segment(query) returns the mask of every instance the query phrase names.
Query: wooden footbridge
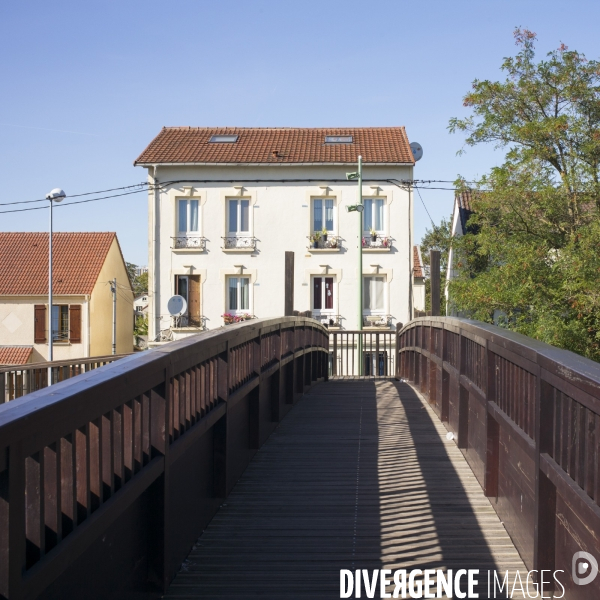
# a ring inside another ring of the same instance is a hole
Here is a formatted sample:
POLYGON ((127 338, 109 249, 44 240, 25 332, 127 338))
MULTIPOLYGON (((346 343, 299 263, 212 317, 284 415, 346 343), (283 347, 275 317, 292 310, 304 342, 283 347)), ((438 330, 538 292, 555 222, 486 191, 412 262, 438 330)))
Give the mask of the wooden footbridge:
POLYGON ((0 406, 0 599, 256 598, 340 598, 340 570, 443 570, 479 569, 476 598, 528 597, 521 592, 488 594, 487 571, 525 582, 528 572, 557 571, 568 600, 600 598, 600 576, 581 586, 572 577, 573 555, 582 551, 600 561, 600 364, 494 327, 462 319, 431 317, 416 319, 391 336, 360 332, 367 376, 355 377, 337 367, 352 354, 355 343, 336 339, 319 323, 307 318, 287 317, 230 326, 123 359, 0 406))

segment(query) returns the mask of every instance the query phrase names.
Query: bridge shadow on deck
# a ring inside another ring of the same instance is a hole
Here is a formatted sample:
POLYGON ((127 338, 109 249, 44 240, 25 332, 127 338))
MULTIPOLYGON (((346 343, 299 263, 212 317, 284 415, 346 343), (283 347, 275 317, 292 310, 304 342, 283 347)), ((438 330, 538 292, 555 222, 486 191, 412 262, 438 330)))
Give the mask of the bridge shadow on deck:
MULTIPOLYGON (((476 569, 480 569, 479 598, 487 598, 487 570, 526 570, 507 534, 455 444, 445 439, 445 429, 409 385, 389 380, 343 380, 319 384, 290 412, 253 460, 226 501, 197 542, 164 598, 266 598, 323 599, 340 597, 340 569, 476 569)), ((361 598, 367 597, 363 585, 361 598)))

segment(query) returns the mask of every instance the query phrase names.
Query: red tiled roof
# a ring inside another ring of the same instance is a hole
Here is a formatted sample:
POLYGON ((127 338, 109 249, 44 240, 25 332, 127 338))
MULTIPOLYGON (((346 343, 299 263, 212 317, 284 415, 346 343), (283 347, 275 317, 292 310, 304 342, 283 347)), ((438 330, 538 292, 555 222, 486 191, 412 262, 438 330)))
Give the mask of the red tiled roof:
POLYGON ((456 193, 456 197, 459 207, 465 210, 472 211, 472 200, 473 194, 471 190, 466 190, 461 192, 456 193))
POLYGON ((33 350, 33 347, 15 346, 17 347, 6 346, 4 347, 0 347, 0 365, 20 365, 25 364, 28 362, 33 350))
MULTIPOLYGON (((59 295, 80 295, 91 294, 112 243, 116 236, 114 232, 92 233, 53 233, 53 293, 59 295)), ((48 293, 48 233, 10 232, 0 232, 0 295, 42 295, 48 293)))
POLYGON ((267 164, 290 163, 356 163, 360 154, 365 163, 415 163, 404 127, 330 128, 220 128, 164 127, 133 164, 133 165, 163 163, 263 163, 267 164), (239 135, 235 143, 212 143, 208 140, 214 135, 239 135), (325 144, 326 136, 353 136, 353 143, 325 144))
POLYGON ((413 246, 413 259, 414 267, 413 265, 414 275, 415 278, 423 278, 424 276, 420 256, 419 246, 413 246))

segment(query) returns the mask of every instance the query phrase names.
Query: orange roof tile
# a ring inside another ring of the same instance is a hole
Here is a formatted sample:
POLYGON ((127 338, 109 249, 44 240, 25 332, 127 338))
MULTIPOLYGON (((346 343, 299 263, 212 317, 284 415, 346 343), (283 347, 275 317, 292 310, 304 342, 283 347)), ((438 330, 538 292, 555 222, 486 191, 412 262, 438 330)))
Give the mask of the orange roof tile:
MULTIPOLYGON (((80 295, 91 294, 112 243, 116 236, 114 232, 92 233, 61 233, 53 233, 53 293, 59 295, 80 295)), ((0 232, 0 295, 42 295, 48 293, 48 233, 10 232, 0 232)))
POLYGON ((21 365, 27 363, 33 351, 33 347, 23 346, 5 346, 0 348, 0 365, 21 365))
POLYGON ((404 127, 330 128, 261 128, 215 127, 211 128, 165 127, 160 132, 136 160, 133 165, 163 163, 263 163, 267 164, 312 163, 356 163, 360 154, 365 163, 415 163, 404 127), (325 136, 349 136, 353 136, 353 143, 343 143, 325 144, 325 136), (211 143, 212 135, 238 135, 237 141, 232 143, 211 143))
POLYGON ((420 252, 419 247, 415 245, 413 248, 413 259, 414 267, 413 265, 414 275, 415 278, 423 278, 424 276, 421 262, 420 257, 420 252))

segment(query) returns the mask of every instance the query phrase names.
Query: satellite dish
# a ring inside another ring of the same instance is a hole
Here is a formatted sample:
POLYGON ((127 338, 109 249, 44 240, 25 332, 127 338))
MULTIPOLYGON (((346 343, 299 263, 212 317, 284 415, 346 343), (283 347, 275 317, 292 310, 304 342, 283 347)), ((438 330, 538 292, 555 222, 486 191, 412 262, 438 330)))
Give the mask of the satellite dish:
POLYGON ((186 299, 179 295, 175 295, 170 298, 167 304, 168 311, 171 316, 177 317, 182 316, 186 312, 187 308, 187 304, 186 299))
POLYGON ((423 150, 422 146, 418 143, 413 141, 410 145, 411 150, 414 157, 415 162, 420 160, 422 158, 423 154, 423 150))

